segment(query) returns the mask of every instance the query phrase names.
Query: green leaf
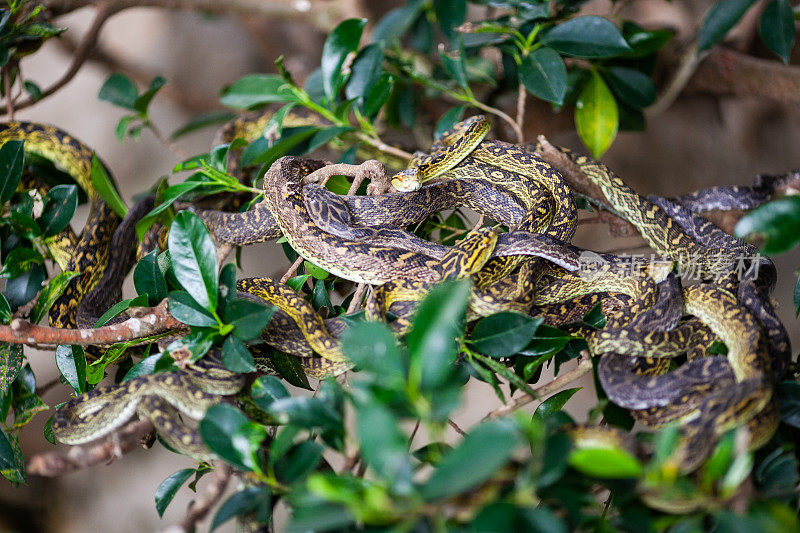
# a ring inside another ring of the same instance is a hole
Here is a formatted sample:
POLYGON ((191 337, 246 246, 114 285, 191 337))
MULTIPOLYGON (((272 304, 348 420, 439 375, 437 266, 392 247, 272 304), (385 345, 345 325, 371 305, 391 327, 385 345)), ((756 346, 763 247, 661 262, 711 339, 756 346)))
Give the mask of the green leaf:
POLYGON ((276 350, 271 350, 269 357, 271 362, 277 373, 291 385, 308 390, 312 390, 302 365, 297 357, 292 356, 276 350))
POLYGON ((463 46, 449 51, 440 50, 440 55, 443 67, 450 77, 463 89, 468 89, 468 80, 466 71, 466 67, 464 59, 464 52, 463 46))
POLYGON ((378 475, 384 479, 400 494, 406 494, 412 490, 412 469, 408 453, 408 437, 400 430, 399 423, 390 410, 370 398, 370 401, 356 403, 356 429, 360 444, 360 451, 363 459, 378 475))
POLYGON ((7 280, 4 294, 13 311, 28 302, 39 292, 46 277, 46 272, 44 266, 40 264, 32 264, 30 269, 20 275, 7 280))
POLYGON ((326 288, 325 283, 321 280, 315 280, 311 301, 314 308, 318 310, 323 307, 332 308, 332 304, 326 288))
POLYGON ((575 108, 575 120, 578 133, 584 144, 590 151, 595 159, 599 159, 611 145, 617 135, 619 116, 616 101, 605 83, 597 72, 593 72, 591 77, 580 93, 575 108))
POLYGON ((4 204, 9 201, 15 192, 19 184, 22 173, 24 157, 24 140, 12 140, 5 143, 0 148, 0 205, 4 204))
POLYGON ((536 97, 562 106, 567 87, 567 71, 561 56, 551 48, 543 47, 535 50, 523 58, 521 63, 518 67, 518 77, 528 91, 536 97))
POLYGON ((56 364, 61 374, 77 394, 83 394, 86 390, 86 359, 83 347, 75 345, 60 345, 56 347, 55 354, 56 364))
POLYGON ((383 46, 378 43, 373 43, 363 48, 358 54, 353 64, 351 76, 345 88, 345 96, 347 100, 357 99, 357 102, 363 106, 364 100, 370 88, 376 84, 380 78, 382 73, 383 53, 383 46))
POLYGON ((268 74, 251 74, 241 78, 224 90, 220 102, 226 106, 239 109, 247 109, 269 103, 292 102, 295 98, 289 89, 285 80, 278 75, 268 74))
POLYGON ((270 146, 269 141, 265 138, 261 138, 253 142, 243 151, 240 164, 244 166, 257 165, 255 164, 271 165, 281 157, 289 152, 305 141, 309 139, 320 130, 316 127, 299 127, 297 128, 285 129, 283 137, 270 146))
POLYGON ((0 323, 4 324, 8 324, 12 320, 13 316, 11 312, 9 304, 5 297, 1 292, 0 294, 0 323))
POLYGON ((237 117, 233 112, 222 110, 215 110, 192 117, 188 122, 173 132, 170 136, 170 140, 175 140, 188 134, 208 127, 227 122, 237 117))
POLYGON ((458 34, 455 30, 465 22, 467 11, 467 4, 466 0, 433 0, 433 8, 442 31, 448 39, 453 40, 458 34))
POLYGON ((471 342, 478 351, 495 358, 508 357, 515 354, 524 348, 528 344, 535 333, 542 319, 511 312, 502 312, 481 319, 476 325, 471 337, 471 342))
POLYGON ((252 355, 244 343, 244 342, 231 335, 226 338, 223 344, 221 358, 224 365, 227 369, 233 372, 255 372, 256 369, 252 355))
POLYGON ((397 39, 407 33, 411 26, 419 16, 424 5, 424 0, 411 0, 405 6, 394 9, 390 11, 379 20, 375 26, 373 33, 373 38, 375 42, 390 41, 397 39))
POLYGON ((538 406, 532 417, 542 420, 548 417, 550 414, 561 410, 570 398, 577 392, 583 388, 581 386, 576 388, 566 389, 555 394, 544 401, 538 406))
MULTIPOLYGON (((261 505, 264 499, 269 500, 269 494, 264 487, 249 487, 232 495, 225 500, 217 511, 212 521, 209 531, 212 532, 218 527, 232 518, 252 511, 261 505)), ((269 509, 269 504, 265 506, 269 509)))
POLYGON ((74 272, 66 271, 58 274, 52 278, 40 293, 30 315, 30 321, 35 324, 40 322, 47 314, 54 303, 64 292, 72 279, 79 275, 74 272))
POLYGON ((457 338, 463 333, 464 319, 471 289, 470 280, 454 280, 441 283, 434 287, 420 304, 415 316, 411 329, 406 337, 406 343, 410 353, 410 379, 429 388, 434 388, 443 382, 451 373, 458 345, 457 338))
POLYGON ((406 372, 406 361, 399 350, 394 336, 389 328, 384 324, 377 322, 363 322, 355 324, 344 331, 342 338, 342 350, 346 357, 362 369, 373 372, 378 379, 402 389, 406 372))
POLYGON ((251 300, 242 298, 236 298, 225 307, 225 322, 233 326, 233 335, 242 340, 247 341, 258 338, 275 311, 275 307, 251 300))
POLYGON ((352 131, 356 128, 349 126, 334 126, 332 127, 324 128, 318 131, 310 138, 307 152, 312 152, 330 143, 332 140, 346 132, 352 131))
POLYGON ((304 261, 303 265, 307 272, 312 275, 315 279, 322 280, 328 278, 330 274, 325 270, 308 261, 304 261))
POLYGON ((250 396, 258 407, 264 410, 268 409, 269 405, 276 400, 289 397, 290 395, 286 388, 280 380, 273 376, 260 376, 251 387, 250 396))
POLYGON ((102 100, 107 101, 119 107, 135 111, 135 103, 138 97, 138 91, 133 81, 126 76, 120 73, 113 73, 106 81, 101 88, 98 94, 98 98, 102 100))
POLYGON ((321 70, 324 93, 328 100, 334 100, 345 79, 342 68, 348 55, 357 51, 363 30, 366 23, 366 19, 353 18, 345 20, 338 24, 327 38, 323 46, 321 64, 321 70))
POLYGON ((38 100, 42 98, 42 93, 41 89, 38 85, 33 82, 27 80, 23 82, 25 91, 29 94, 34 101, 38 100))
POLYGON ((154 249, 139 260, 134 270, 133 279, 134 285, 138 295, 144 295, 148 304, 154 306, 163 300, 167 295, 167 288, 165 278, 158 265, 158 250, 154 249))
POLYGON ((147 109, 152 99, 155 95, 167 82, 163 77, 157 76, 152 81, 148 89, 138 97, 134 103, 134 109, 142 115, 147 115, 147 109))
POLYGON ((794 13, 789 0, 772 0, 765 8, 760 21, 759 30, 762 40, 767 47, 781 57, 784 62, 788 64, 791 51, 793 46, 795 34, 795 28, 794 13))
POLYGON ((780 405, 781 419, 784 423, 796 428, 800 428, 800 383, 792 381, 783 381, 777 385, 777 391, 780 405))
POLYGON ((22 458, 22 452, 16 435, 7 433, 0 427, 0 472, 3 476, 14 484, 22 483, 26 482, 25 475, 24 464, 22 458))
POLYGON ((295 483, 309 476, 319 465, 323 458, 323 451, 326 449, 320 444, 309 440, 300 443, 292 448, 285 456, 276 462, 275 467, 276 473, 280 480, 286 483, 295 483))
POLYGON ((337 430, 342 428, 342 418, 332 407, 318 398, 308 397, 288 397, 274 400, 268 407, 268 413, 282 424, 291 424, 309 428, 315 427, 325 430, 337 430))
POLYGON ((442 135, 460 121, 462 120, 466 107, 467 106, 456 106, 447 111, 441 116, 434 129, 434 139, 438 139, 442 137, 442 135))
POLYGON ((0 396, 5 395, 14 381, 18 376, 23 364, 23 349, 22 345, 18 344, 0 343, 0 396))
POLYGON ((674 35, 673 31, 663 29, 651 31, 646 30, 634 23, 629 21, 624 21, 622 27, 623 34, 626 40, 633 50, 631 53, 626 54, 627 57, 644 57, 653 54, 663 47, 674 35))
POLYGON ((42 214, 37 220, 42 231, 42 236, 47 237, 52 236, 58 233, 67 227, 78 205, 77 185, 58 185, 49 190, 46 196, 47 202, 42 212, 42 214))
POLYGON ((189 181, 165 188, 161 203, 136 223, 136 232, 139 239, 142 240, 146 232, 161 215, 165 211, 176 201, 185 194, 197 188, 201 187, 204 183, 197 181, 189 181))
POLYGON ((367 117, 375 117, 383 106, 388 100, 394 87, 395 81, 395 76, 384 72, 379 79, 369 90, 364 101, 363 112, 367 117))
POLYGON ((549 47, 562 54, 588 58, 598 58, 616 56, 632 50, 614 24, 608 20, 597 16, 583 16, 567 20, 559 24, 545 34, 540 40, 541 44, 549 47))
POLYGON ((15 278, 28 271, 35 265, 41 265, 44 259, 37 250, 30 248, 23 248, 19 247, 11 250, 6 257, 2 270, 0 270, 0 277, 15 278))
POLYGON ((179 489, 196 471, 193 467, 177 471, 166 478, 157 488, 155 494, 155 501, 156 507, 159 517, 163 517, 164 512, 173 499, 179 489))
POLYGON ((209 449, 234 466, 247 470, 253 470, 257 467, 256 456, 261 443, 267 436, 266 429, 262 426, 249 421, 243 413, 231 405, 222 403, 214 405, 209 408, 199 425, 200 435, 209 449))
POLYGON ((795 285, 793 293, 793 301, 796 312, 796 318, 800 312, 800 276, 798 276, 795 285))
POLYGON ((196 301, 207 309, 212 311, 216 309, 218 295, 217 262, 216 252, 213 241, 202 221, 195 214, 188 211, 181 211, 176 215, 170 228, 168 239, 168 246, 175 275, 181 285, 196 301))
POLYGON ((116 214, 122 218, 127 214, 128 208, 123 201, 100 160, 93 153, 91 169, 91 182, 100 197, 113 209, 116 214))
POLYGON ((522 442, 521 435, 513 423, 507 419, 483 423, 471 430, 457 448, 445 455, 428 481, 420 489, 425 500, 435 500, 462 493, 485 481, 498 472, 511 458, 514 452, 522 442))
POLYGON ((605 78, 611 88, 620 98, 624 102, 638 109, 644 108, 654 104, 656 97, 656 89, 651 79, 646 75, 640 71, 625 67, 609 67, 605 72, 605 78))
POLYGON ((168 294, 169 302, 169 312, 173 317, 187 325, 201 327, 209 327, 217 325, 217 320, 188 293, 184 291, 173 291, 168 294))
POLYGON ((121 145, 124 141, 125 135, 128 133, 130 124, 138 118, 134 115, 127 115, 120 118, 115 127, 115 136, 121 145))
POLYGON ((104 325, 112 318, 118 315, 122 312, 132 307, 140 307, 147 306, 148 303, 146 295, 141 295, 134 298, 123 300, 115 304, 102 315, 92 327, 100 327, 104 325))
POLYGON ((615 479, 637 478, 642 474, 643 468, 638 459, 625 450, 610 445, 606 447, 579 447, 571 452, 568 463, 577 470, 587 475, 600 478, 615 479))
POLYGON ((730 29, 734 27, 744 14, 755 2, 755 0, 720 0, 710 9, 703 22, 698 39, 698 50, 703 51, 716 44, 723 39, 730 29))
POLYGON ((736 226, 734 232, 737 237, 743 237, 753 234, 761 235, 765 241, 761 250, 766 254, 771 255, 787 251, 800 241, 800 196, 788 196, 774 200, 760 206, 740 219, 736 226))

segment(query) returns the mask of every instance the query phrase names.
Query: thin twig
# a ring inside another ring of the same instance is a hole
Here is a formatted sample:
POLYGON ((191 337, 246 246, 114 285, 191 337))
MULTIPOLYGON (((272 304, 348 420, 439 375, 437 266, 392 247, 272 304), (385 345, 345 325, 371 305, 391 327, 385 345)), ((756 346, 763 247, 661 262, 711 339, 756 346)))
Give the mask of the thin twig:
POLYGON ((354 312, 361 307, 361 301, 365 291, 368 285, 365 283, 359 283, 357 286, 347 310, 345 314, 349 314, 354 312))
MULTIPOLYGON (((518 86, 517 109, 516 122, 521 132, 523 130, 527 96, 527 91, 524 85, 520 82, 518 86)), ((522 142, 521 140, 517 142, 522 142)))
POLYGON ((165 137, 158 127, 148 120, 147 126, 158 141, 182 161, 189 158, 189 154, 174 142, 165 137))
POLYGON ((86 447, 74 446, 65 454, 58 452, 50 452, 34 455, 27 466, 27 470, 30 474, 48 477, 54 477, 80 469, 102 463, 108 463, 130 451, 143 443, 152 442, 152 435, 154 431, 154 425, 147 419, 143 419, 128 424, 106 441, 95 445, 86 447))
POLYGON ((463 436, 467 434, 451 419, 448 419, 448 423, 452 429, 453 428, 459 435, 463 436))
MULTIPOLYGON (((70 82, 78 72, 87 59, 90 50, 94 47, 96 43, 103 25, 109 17, 123 9, 131 6, 113 7, 108 3, 104 2, 95 4, 97 7, 95 17, 92 24, 77 48, 70 66, 60 79, 44 90, 38 98, 30 97, 16 104, 14 108, 17 111, 28 107, 53 94, 70 82)), ((4 114, 8 114, 8 109, 0 111, 4 114)))
POLYGON ((286 283, 290 279, 295 276, 300 265, 304 260, 303 256, 299 256, 280 279, 280 283, 286 283))
POLYGON ((592 367, 592 363, 591 358, 588 352, 583 352, 578 361, 578 366, 572 370, 557 377, 547 384, 535 389, 536 396, 530 395, 519 397, 499 408, 488 413, 484 418, 485 419, 500 417, 509 414, 517 409, 534 401, 538 398, 543 398, 560 389, 567 384, 578 379, 591 371, 592 367))
POLYGON ((10 70, 3 69, 4 81, 4 87, 6 99, 6 113, 8 116, 9 120, 14 120, 14 104, 13 99, 11 95, 11 77, 10 70))
POLYGON ((517 143, 524 143, 524 135, 520 126, 516 121, 507 114, 501 110, 485 104, 477 100, 470 103, 480 109, 488 113, 494 114, 509 124, 515 133, 517 143))

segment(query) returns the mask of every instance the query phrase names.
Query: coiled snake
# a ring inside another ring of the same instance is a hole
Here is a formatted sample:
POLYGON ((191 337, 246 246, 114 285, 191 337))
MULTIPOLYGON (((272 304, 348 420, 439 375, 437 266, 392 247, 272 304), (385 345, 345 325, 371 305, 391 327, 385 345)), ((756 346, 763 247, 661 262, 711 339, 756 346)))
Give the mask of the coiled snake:
MULTIPOLYGON (((778 421, 771 385, 787 366, 789 350, 785 331, 768 301, 775 270, 766 258, 746 269, 735 271, 742 255, 754 256, 754 248, 727 235, 697 214, 706 206, 754 205, 763 199, 729 190, 669 200, 640 197, 604 165, 564 149, 558 151, 602 192, 601 206, 633 224, 656 253, 698 273, 702 281, 681 290, 671 268, 596 253, 598 264, 576 273, 585 251, 569 244, 577 226, 574 194, 554 166, 535 154, 544 146, 518 146, 484 139, 489 124, 478 115, 454 127, 435 144, 429 154, 417 154, 408 168, 390 179, 397 192, 373 196, 337 196, 312 180, 324 162, 287 157, 277 160, 264 177, 264 201, 247 213, 198 212, 218 242, 243 246, 284 236, 303 257, 343 278, 375 285, 367 302, 367 317, 383 321, 389 312, 398 318, 391 326, 400 334, 408 324, 416 303, 437 280, 471 276, 475 284, 470 307, 473 318, 503 309, 545 316, 552 325, 567 322, 580 309, 597 301, 596 293, 618 293, 629 305, 608 310, 608 327, 597 331, 580 330, 599 359, 598 376, 609 398, 652 426, 683 419, 680 464, 687 472, 701 463, 721 433, 745 424, 750 431, 750 445, 755 448, 770 438, 778 421), (454 248, 423 240, 403 229, 437 211, 465 206, 509 228, 509 232, 475 230, 454 248), (707 348, 718 338, 729 348, 726 356, 708 355, 707 348), (668 373, 668 359, 688 352, 688 362, 668 373)), ((239 390, 241 377, 211 364, 205 369, 150 375, 77 397, 62 408, 53 423, 57 438, 65 442, 81 443, 112 431, 136 410, 151 419, 170 445, 197 458, 209 458, 193 431, 175 423, 178 411, 194 418, 211 403, 239 390)), ((266 343, 299 357, 309 375, 321 378, 348 370, 337 339, 345 327, 342 319, 322 319, 310 304, 286 286, 266 277, 240 281, 238 289, 280 308, 262 335, 266 343)), ((84 279, 53 308, 52 324, 73 328, 81 297, 97 285, 101 273, 80 265, 109 253, 111 225, 101 229, 92 217, 64 267, 81 272, 84 279)), ((13 122, 0 131, 0 142, 14 138, 26 138, 26 147, 57 162, 91 193, 86 164, 91 151, 56 129, 13 122)), ((97 220, 115 220, 103 201, 92 195, 97 220)), ((388 180, 375 164, 362 167, 375 180, 388 180)), ((114 274, 109 286, 125 275, 114 274)))

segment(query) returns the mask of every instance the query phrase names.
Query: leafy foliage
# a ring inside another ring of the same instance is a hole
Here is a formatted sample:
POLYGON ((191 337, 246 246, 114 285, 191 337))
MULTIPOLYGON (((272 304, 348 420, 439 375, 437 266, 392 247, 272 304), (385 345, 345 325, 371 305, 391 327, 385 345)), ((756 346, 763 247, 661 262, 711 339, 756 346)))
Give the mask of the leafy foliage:
MULTIPOLYGON (((156 184, 157 206, 136 225, 140 239, 156 223, 169 227, 167 249, 142 256, 132 273, 136 296, 116 303, 96 322, 98 327, 128 309, 168 302, 170 311, 189 331, 152 356, 153 346, 121 342, 92 354, 78 346, 58 346, 54 356, 63 383, 79 395, 93 389, 117 365, 116 382, 176 369, 176 362, 197 362, 215 349, 228 371, 254 374, 264 352, 276 376, 258 376, 233 402, 212 406, 197 427, 205 444, 247 482, 217 507, 210 530, 236 517, 267 524, 278 503, 290 509, 288 531, 348 531, 356 529, 513 531, 626 530, 677 531, 715 529, 798 530, 798 463, 795 442, 800 423, 800 383, 784 381, 777 391, 782 421, 776 436, 756 454, 742 450, 734 432, 725 436, 697 474, 683 475, 677 468, 678 428, 634 435, 634 442, 574 441, 575 421, 563 410, 580 386, 543 397, 533 388, 547 368, 557 375, 588 346, 582 337, 516 313, 496 313, 466 327, 470 281, 448 281, 434 287, 418 307, 410 332, 399 340, 388 327, 345 312, 354 294, 341 298, 343 281, 308 260, 287 284, 325 317, 340 317, 348 326, 341 337, 343 353, 357 366, 347 387, 332 379, 319 384, 316 395, 290 392, 284 382, 303 389, 313 389, 297 358, 263 346, 260 336, 276 309, 236 295, 236 265, 219 266, 212 236, 192 211, 176 211, 176 202, 201 200, 222 193, 248 193, 253 197, 243 210, 261 199, 257 185, 270 165, 285 155, 306 155, 326 146, 341 150, 341 162, 354 162, 360 147, 384 150, 388 165, 403 166, 408 154, 389 149, 381 137, 386 126, 405 129, 419 124, 419 102, 431 98, 454 102, 429 132, 436 139, 469 112, 480 110, 520 130, 521 124, 489 103, 486 95, 499 89, 543 100, 556 112, 573 112, 577 134, 595 158, 603 156, 621 130, 645 127, 644 110, 656 102, 657 91, 652 78, 656 55, 673 35, 666 29, 646 30, 629 21, 578 13, 582 1, 473 1, 493 8, 483 20, 472 20, 467 0, 411 0, 374 23, 371 43, 364 38, 367 20, 352 18, 339 23, 324 42, 319 67, 301 86, 278 58, 276 74, 249 74, 223 88, 220 103, 237 111, 279 106, 264 130, 189 158, 175 166, 170 177, 156 184), (463 406, 463 387, 472 379, 490 388, 503 403, 524 396, 541 400, 533 415, 491 416, 463 431, 451 420, 463 406), (321 119, 318 125, 291 126, 286 117, 302 107, 321 119), (745 493, 750 504, 737 515, 722 509, 745 493), (227 172, 230 155, 240 156, 242 181, 227 172), (489 48, 501 61, 486 60, 489 48)), ((82 193, 67 180, 32 189, 22 181, 24 171, 59 173, 25 151, 21 140, 0 146, 0 248, 5 289, 0 298, 0 322, 7 325, 16 313, 40 323, 75 276, 51 243, 67 234, 82 193)), ((0 473, 14 484, 27 482, 17 431, 47 407, 38 396, 36 380, 20 345, 0 343, 0 473)), ((145 128, 167 143, 189 132, 228 120, 236 115, 226 110, 197 116, 166 139, 156 127, 150 104, 167 81, 157 76, 143 92, 128 76, 115 72, 102 86, 97 97, 125 110, 114 131, 118 140, 137 139, 145 128)), ((0 10, 0 81, 21 82, 33 99, 42 91, 21 77, 17 61, 62 31, 40 20, 42 9, 19 0, 0 10)), ((794 196, 766 203, 740 220, 736 233, 763 238, 765 253, 780 253, 798 244, 800 204, 794 196)), ((759 29, 764 45, 787 63, 794 41, 794 12, 788 0, 770 0, 761 15, 759 29)), ((707 13, 699 35, 698 52, 717 44, 755 3, 751 0, 720 0, 707 13)), ((470 227, 464 212, 431 216, 414 230, 420 236, 452 245, 470 227)), ((155 508, 160 516, 187 482, 190 489, 213 467, 202 464, 170 474, 155 490, 155 508)), ((629 432, 634 420, 596 388, 597 403, 588 420, 629 432)), ((102 163, 94 157, 90 179, 100 195, 120 217, 128 211, 102 163)), ((601 328, 606 320, 598 307, 583 318, 583 326, 601 328)), ((333 177, 326 186, 335 193, 346 194, 350 183, 333 177)), ((283 250, 288 262, 299 256, 284 239, 283 250)), ((800 277, 793 302, 800 311, 800 277)))

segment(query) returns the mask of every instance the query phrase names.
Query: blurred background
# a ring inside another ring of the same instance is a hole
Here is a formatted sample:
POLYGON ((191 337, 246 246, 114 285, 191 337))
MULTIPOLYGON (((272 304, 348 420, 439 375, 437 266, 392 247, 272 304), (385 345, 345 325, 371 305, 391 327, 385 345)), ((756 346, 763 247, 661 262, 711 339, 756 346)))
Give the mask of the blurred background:
MULTIPOLYGON (((200 113, 221 108, 217 100, 220 88, 251 72, 274 72, 274 60, 283 53, 287 68, 301 81, 318 66, 325 34, 341 20, 358 15, 374 21, 401 2, 378 0, 315 1, 251 0, 260 4, 261 15, 224 15, 153 8, 130 8, 112 17, 103 28, 96 51, 70 83, 57 94, 17 114, 17 119, 51 123, 74 134, 98 152, 113 172, 123 198, 127 201, 169 173, 179 159, 145 130, 140 141, 117 142, 113 130, 123 111, 97 99, 98 91, 111 72, 123 71, 143 87, 159 74, 169 81, 151 106, 151 116, 162 132, 172 132, 200 113)), ((621 133, 603 159, 641 194, 675 195, 714 185, 749 184, 757 173, 783 173, 800 166, 800 109, 796 103, 756 94, 725 95, 695 82, 661 114, 648 121, 646 132, 621 133)), ((179 469, 193 466, 193 462, 156 445, 152 450, 137 450, 111 463, 53 479, 30 477, 30 485, 15 489, 0 481, 0 531, 156 531, 180 520, 193 493, 183 488, 160 520, 152 500, 155 489, 166 476, 179 469)), ((68 68, 74 47, 91 23, 94 7, 86 7, 56 19, 57 26, 69 28, 61 40, 48 41, 43 50, 21 64, 26 77, 45 88, 68 68)), ((613 9, 647 28, 670 27, 680 36, 694 31, 711 2, 648 0, 616 3, 613 9)), ((569 114, 558 115, 534 102, 529 104, 525 133, 528 142, 543 132, 556 144, 582 150, 569 114)), ((796 251, 776 257, 780 278, 775 292, 781 316, 796 347, 800 341, 791 300, 800 254, 796 251)), ((244 276, 280 276, 288 266, 279 247, 269 244, 247 247, 243 256, 244 276)), ((500 403, 489 386, 472 380, 466 409, 455 418, 457 424, 469 426, 500 403)), ((610 238, 605 224, 582 225, 575 243, 601 252, 641 244, 639 238, 610 238)), ((22 445, 26 458, 53 448, 42 437, 42 427, 50 413, 41 413, 22 431, 22 445)), ((52 354, 26 349, 40 385, 58 376, 52 354)), ((189 154, 202 153, 211 147, 214 128, 179 139, 178 145, 189 154)), ((572 386, 585 386, 566 407, 580 420, 594 395, 590 378, 572 386)), ((729 38, 729 47, 748 47, 753 40, 756 25, 746 17, 729 38)), ((422 105, 429 128, 448 107, 440 102, 422 105)), ((42 398, 52 407, 68 398, 67 389, 57 385, 42 398)), ((613 7, 604 0, 589 3, 585 13, 608 14, 613 7)), ((513 108, 515 95, 497 95, 493 106, 513 108)), ((502 138, 511 138, 501 128, 495 133, 502 138)), ((85 213, 75 219, 79 230, 85 213)))

